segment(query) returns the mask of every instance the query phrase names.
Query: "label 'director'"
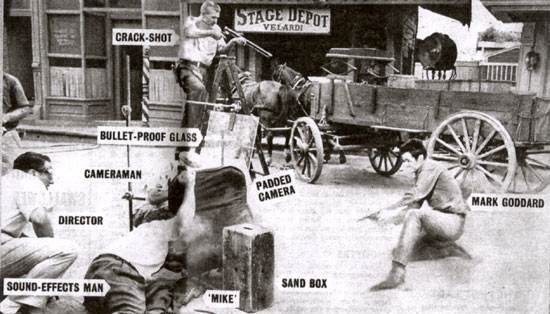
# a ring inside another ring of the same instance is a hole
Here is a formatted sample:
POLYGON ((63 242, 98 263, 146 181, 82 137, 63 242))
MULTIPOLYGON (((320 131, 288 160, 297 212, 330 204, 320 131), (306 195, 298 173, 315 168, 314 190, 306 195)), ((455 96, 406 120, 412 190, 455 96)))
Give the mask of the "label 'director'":
POLYGON ((123 127, 99 126, 97 129, 97 144, 116 145, 154 146, 187 147, 197 147, 202 140, 202 136, 198 128, 159 128, 137 127, 123 127))
POLYGON ((89 279, 80 279, 76 280, 66 279, 38 279, 16 278, 5 278, 3 283, 4 287, 3 291, 4 295, 16 295, 39 296, 96 296, 100 297, 106 295, 110 288, 108 284, 105 280, 89 279))

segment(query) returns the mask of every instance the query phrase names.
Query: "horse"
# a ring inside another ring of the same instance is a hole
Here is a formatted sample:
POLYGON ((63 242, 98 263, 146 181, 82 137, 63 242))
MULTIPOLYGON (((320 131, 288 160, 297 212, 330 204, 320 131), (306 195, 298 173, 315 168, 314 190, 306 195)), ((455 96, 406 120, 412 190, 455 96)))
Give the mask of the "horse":
MULTIPOLYGON (((300 108, 300 116, 309 116, 311 105, 310 100, 311 88, 313 87, 313 83, 298 72, 289 67, 285 64, 279 64, 275 69, 272 75, 272 79, 281 83, 291 88, 297 95, 300 108)), ((330 161, 330 153, 331 147, 327 147, 324 157, 325 162, 330 161)), ((340 151, 340 163, 346 163, 346 157, 343 151, 340 151)))
MULTIPOLYGON (((296 95, 291 89, 284 85, 274 81, 262 81, 258 83, 251 77, 251 73, 246 71, 242 71, 238 73, 239 81, 243 90, 244 97, 242 113, 250 113, 259 117, 260 122, 267 130, 266 136, 268 147, 268 155, 267 164, 270 165, 272 161, 273 135, 273 131, 269 130, 270 128, 286 126, 288 120, 297 115, 298 101, 296 95)), ((285 132, 285 141, 284 150, 286 161, 289 162, 290 158, 289 142, 290 138, 289 132, 285 132)), ((232 88, 231 93, 234 97, 238 97, 236 87, 232 88)))

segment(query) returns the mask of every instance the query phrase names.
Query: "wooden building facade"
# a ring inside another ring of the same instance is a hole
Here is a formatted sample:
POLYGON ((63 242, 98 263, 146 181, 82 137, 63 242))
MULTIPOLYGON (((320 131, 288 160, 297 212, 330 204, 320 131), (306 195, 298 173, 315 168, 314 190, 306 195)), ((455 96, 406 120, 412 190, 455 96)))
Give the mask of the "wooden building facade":
POLYGON ((530 92, 535 93, 540 97, 550 98, 550 1, 540 0, 482 0, 482 2, 496 18, 504 22, 520 22, 524 23, 522 33, 518 64, 516 90, 520 92, 530 92))
MULTIPOLYGON (((8 47, 5 58, 6 70, 20 78, 27 94, 41 107, 40 119, 58 119, 82 121, 122 119, 120 108, 130 102, 132 109, 132 119, 141 119, 143 46, 112 46, 112 32, 114 28, 172 29, 178 34, 182 34, 183 20, 190 15, 198 16, 202 0, 9 0, 6 28, 8 47)), ((471 14, 471 0, 277 0, 251 0, 241 1, 219 0, 222 11, 218 24, 236 29, 253 41, 272 53, 277 61, 286 63, 305 75, 324 75, 319 67, 327 62, 325 55, 331 47, 343 47, 376 48, 395 58, 394 67, 404 74, 412 73, 419 6, 454 18, 464 23, 469 23, 471 14), (278 11, 289 20, 294 20, 299 26, 256 25, 248 29, 246 25, 239 25, 243 16, 257 24, 270 18, 277 20, 278 11)), ((174 124, 181 119, 181 105, 184 95, 175 81, 170 68, 179 55, 177 46, 151 47, 149 51, 151 67, 149 81, 150 109, 151 122, 159 124, 174 124)), ((257 80, 270 78, 273 60, 266 60, 248 48, 240 47, 235 51, 239 67, 252 72, 257 80)))

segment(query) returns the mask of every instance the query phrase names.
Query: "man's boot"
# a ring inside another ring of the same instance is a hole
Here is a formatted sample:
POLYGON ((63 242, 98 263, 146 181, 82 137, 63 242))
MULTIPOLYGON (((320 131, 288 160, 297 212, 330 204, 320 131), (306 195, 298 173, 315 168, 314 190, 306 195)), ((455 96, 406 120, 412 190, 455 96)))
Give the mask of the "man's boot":
POLYGON ((389 273, 385 280, 370 288, 371 291, 376 291, 388 289, 393 289, 399 286, 404 283, 406 269, 405 271, 405 265, 394 261, 392 263, 392 268, 389 273))

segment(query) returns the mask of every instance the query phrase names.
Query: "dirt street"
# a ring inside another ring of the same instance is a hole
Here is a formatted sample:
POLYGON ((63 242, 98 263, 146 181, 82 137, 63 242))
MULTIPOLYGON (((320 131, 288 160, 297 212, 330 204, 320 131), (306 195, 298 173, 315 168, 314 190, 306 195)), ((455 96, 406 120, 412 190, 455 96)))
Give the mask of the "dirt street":
MULTIPOLYGON (((404 167, 392 177, 383 177, 375 174, 366 157, 349 155, 347 164, 339 165, 336 157, 324 167, 320 180, 312 185, 300 182, 296 184, 296 195, 287 200, 259 203, 251 191, 253 187, 249 186, 249 203, 255 216, 256 223, 272 230, 275 237, 275 300, 273 306, 261 313, 548 313, 550 282, 548 229, 550 216, 548 204, 543 210, 523 209, 512 209, 504 211, 475 211, 468 215, 466 229, 458 243, 474 258, 467 260, 455 257, 438 260, 412 262, 408 268, 405 285, 395 290, 380 292, 369 292, 369 288, 384 278, 391 266, 391 251, 396 243, 401 226, 381 227, 369 221, 356 222, 368 209, 372 210, 394 202, 413 185, 412 171, 404 167), (327 288, 312 290, 295 290, 282 287, 282 278, 316 278, 326 280, 327 288)), ((90 261, 104 245, 128 232, 128 202, 121 198, 128 188, 127 181, 104 182, 83 179, 83 170, 88 167, 126 167, 126 146, 104 146, 98 147, 83 145, 54 146, 50 143, 24 142, 28 149, 49 154, 53 162, 56 182, 51 191, 57 193, 59 202, 57 213, 77 212, 103 216, 103 225, 78 228, 57 227, 56 236, 76 240, 82 250, 79 257, 64 278, 82 278, 90 261)), ((132 187, 136 195, 144 195, 145 185, 168 171, 173 152, 172 148, 131 148, 131 166, 143 169, 144 179, 133 183, 132 187)), ((207 309, 199 298, 186 307, 190 314, 196 309, 210 310, 216 313, 243 313, 237 310, 207 309)), ((276 153, 272 173, 280 170, 282 154, 276 153)), ((548 188, 542 195, 550 195, 548 188)))

